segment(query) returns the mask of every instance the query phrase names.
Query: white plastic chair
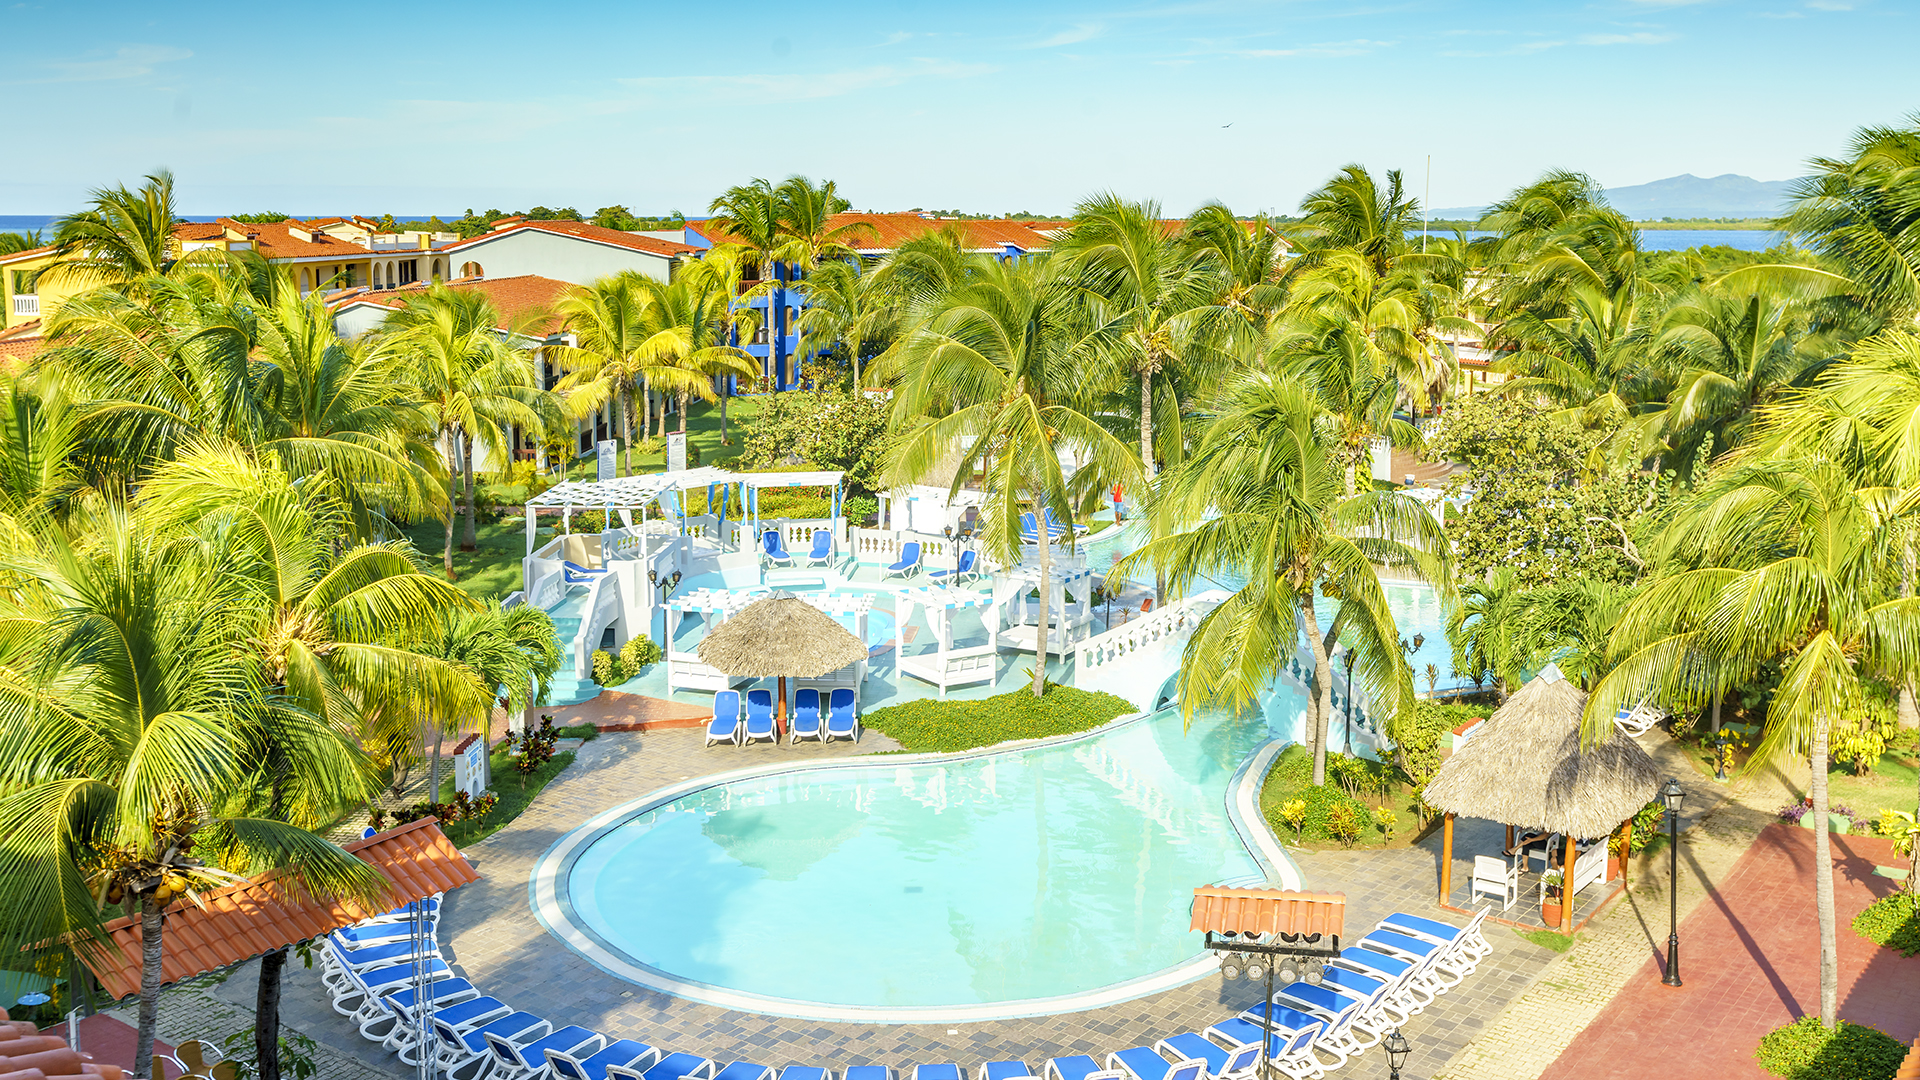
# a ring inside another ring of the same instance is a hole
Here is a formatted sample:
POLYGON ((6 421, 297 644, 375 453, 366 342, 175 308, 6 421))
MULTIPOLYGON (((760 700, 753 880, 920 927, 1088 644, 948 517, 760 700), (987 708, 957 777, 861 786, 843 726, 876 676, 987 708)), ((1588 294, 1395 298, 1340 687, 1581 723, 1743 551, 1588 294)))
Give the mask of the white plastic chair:
POLYGON ((1518 866, 1512 865, 1501 859, 1488 856, 1476 856, 1469 903, 1484 894, 1501 899, 1503 912, 1510 909, 1517 901, 1520 890, 1520 871, 1518 866))
POLYGON ((1622 708, 1616 715, 1614 722, 1617 728, 1631 738, 1636 738, 1643 734, 1665 717, 1665 713, 1643 700, 1630 709, 1622 708))

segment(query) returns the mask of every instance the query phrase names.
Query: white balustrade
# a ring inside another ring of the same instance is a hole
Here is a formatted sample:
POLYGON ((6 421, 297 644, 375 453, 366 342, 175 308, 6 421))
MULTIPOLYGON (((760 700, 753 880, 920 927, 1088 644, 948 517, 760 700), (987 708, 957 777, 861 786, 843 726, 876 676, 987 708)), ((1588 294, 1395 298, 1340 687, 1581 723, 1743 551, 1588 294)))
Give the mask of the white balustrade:
POLYGON ((1075 653, 1077 672, 1085 672, 1123 659, 1170 636, 1188 634, 1220 600, 1212 597, 1192 597, 1166 606, 1080 642, 1075 653))
POLYGON ((13 299, 12 312, 14 317, 23 317, 30 318, 39 316, 41 312, 40 299, 37 295, 16 295, 13 299))

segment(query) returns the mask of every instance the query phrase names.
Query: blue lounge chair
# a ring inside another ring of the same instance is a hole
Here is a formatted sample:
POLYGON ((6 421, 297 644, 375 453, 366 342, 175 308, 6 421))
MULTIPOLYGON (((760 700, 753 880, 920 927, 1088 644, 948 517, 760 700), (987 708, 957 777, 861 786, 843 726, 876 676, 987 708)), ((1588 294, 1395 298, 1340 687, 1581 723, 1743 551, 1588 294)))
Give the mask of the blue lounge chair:
POLYGON ((1103 1071, 1092 1057, 1085 1055, 1073 1055, 1049 1059, 1043 1070, 1042 1080, 1123 1080, 1122 1074, 1117 1071, 1103 1071))
POLYGON ((795 706, 792 718, 791 743, 796 744, 803 739, 825 740, 825 734, 821 724, 819 690, 810 687, 798 690, 795 695, 795 706))
POLYGON ((1158 1042, 1155 1048, 1162 1054, 1177 1060, 1197 1058, 1205 1062, 1209 1075, 1216 1078, 1237 1077, 1250 1074, 1257 1065, 1260 1057, 1260 1049, 1257 1045, 1230 1050, 1220 1046, 1200 1033, 1190 1032, 1168 1037, 1158 1042))
POLYGON ((742 1061, 736 1061, 720 1069, 713 1080, 773 1080, 773 1071, 770 1067, 742 1061))
POLYGON ((912 1080, 962 1080, 961 1070, 956 1063, 937 1063, 913 1066, 912 1080))
POLYGON ((491 1022, 475 1030, 463 1032, 436 1021, 433 1027, 438 1040, 433 1063, 438 1072, 450 1074, 456 1070, 489 1054, 488 1036, 499 1038, 512 1045, 523 1047, 543 1037, 551 1031, 551 1023, 528 1012, 515 1012, 510 1015, 491 1022))
POLYGON ((855 709, 854 692, 851 688, 841 687, 831 690, 829 702, 829 714, 824 741, 830 741, 836 738, 844 738, 857 742, 859 738, 860 728, 855 709))
POLYGON ((747 695, 746 721, 744 731, 744 742, 748 744, 758 740, 778 742, 775 734, 772 692, 766 689, 750 689, 747 695))
MULTIPOLYGON (((510 1015, 514 1010, 493 997, 476 997, 432 1011, 432 1019, 435 1023, 444 1024, 458 1032, 469 1031, 510 1015)), ((419 1030, 411 1015, 412 1010, 399 1007, 388 997, 380 1001, 392 1012, 398 1021, 381 1041, 386 1048, 398 1053, 403 1062, 412 1066, 418 1062, 417 1045, 419 1030)))
POLYGON ((893 1080, 893 1071, 890 1067, 880 1066, 849 1066, 844 1072, 844 1080, 893 1080))
POLYGON ((830 530, 814 530, 812 537, 812 546, 806 556, 807 564, 813 566, 830 564, 832 560, 833 534, 830 530))
POLYGON ((1023 1060, 1003 1060, 987 1062, 982 1065, 976 1075, 976 1080, 1021 1080, 1025 1078, 1032 1079, 1032 1072, 1023 1060))
POLYGON ((783 540, 778 530, 768 529, 762 535, 762 557, 764 565, 785 567, 793 564, 792 556, 785 550, 783 540))
POLYGON ((882 577, 898 576, 905 577, 910 575, 920 567, 922 547, 918 541, 909 541, 902 546, 899 560, 882 569, 882 577))
POLYGON ((547 1057, 557 1080, 607 1080, 608 1070, 613 1067, 644 1068, 658 1058, 660 1052, 649 1045, 630 1039, 622 1039, 612 1043, 585 1059, 557 1050, 547 1050, 547 1057))
MULTIPOLYGON (((1275 1012, 1268 1052, 1270 1062, 1284 1074, 1296 1076, 1300 1074, 1299 1064, 1311 1055, 1311 1046, 1325 1029, 1325 1021, 1291 1009, 1277 1008, 1275 1012)), ((1264 1029, 1262 1025, 1242 1017, 1235 1017, 1208 1028, 1208 1033, 1218 1040, 1234 1048, 1260 1045, 1264 1029)), ((1325 1070, 1317 1061, 1308 1072, 1315 1076, 1325 1070)))
POLYGON ((953 569, 937 569, 928 572, 927 576, 930 581, 938 581, 954 583, 977 576, 977 552, 970 550, 962 551, 953 569))
POLYGON ((1195 1058, 1170 1062, 1152 1047, 1142 1046, 1109 1053, 1108 1068, 1120 1071, 1131 1080, 1206 1080, 1206 1061, 1195 1058))
POLYGON ((780 1072, 780 1080, 835 1080, 832 1070, 816 1066, 789 1065, 780 1072))
POLYGON ((598 569, 585 567, 570 561, 563 560, 563 578, 566 583, 581 583, 590 582, 609 571, 603 568, 598 569))
POLYGON ((653 1080, 714 1080, 715 1062, 691 1053, 677 1052, 666 1056, 643 1073, 622 1068, 609 1071, 610 1080, 614 1078, 653 1080))
POLYGON ((1056 538, 1062 536, 1071 531, 1077 536, 1086 532, 1088 527, 1077 523, 1063 522, 1055 515, 1051 507, 1047 507, 1043 510, 1050 536, 1056 538))
POLYGON ((714 714, 707 731, 705 745, 710 746, 717 742, 727 742, 738 745, 741 740, 740 696, 738 691, 729 689, 716 692, 714 702, 714 714))
POLYGON ((486 1042, 494 1059, 495 1069, 492 1076, 510 1080, 526 1080, 548 1071, 547 1051, 556 1049, 568 1054, 593 1053, 606 1043, 605 1036, 577 1025, 569 1025, 524 1046, 491 1034, 486 1035, 486 1042))

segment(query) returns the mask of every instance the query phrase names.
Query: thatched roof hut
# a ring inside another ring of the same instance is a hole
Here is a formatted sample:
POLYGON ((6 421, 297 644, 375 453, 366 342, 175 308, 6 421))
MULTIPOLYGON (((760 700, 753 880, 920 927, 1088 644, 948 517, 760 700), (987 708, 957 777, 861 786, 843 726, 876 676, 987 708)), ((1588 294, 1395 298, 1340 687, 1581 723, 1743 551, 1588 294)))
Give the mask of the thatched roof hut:
POLYGON ((736 676, 817 678, 844 668, 868 657, 865 643, 828 615, 787 592, 776 592, 745 607, 707 634, 695 649, 701 661, 726 674, 736 676))
POLYGON ((1526 827, 1539 827, 1571 837, 1592 838, 1608 835, 1655 797, 1659 788, 1658 769, 1652 758, 1624 733, 1611 729, 1603 743, 1581 750, 1579 728, 1586 695, 1551 665, 1492 714, 1475 735, 1441 766, 1424 791, 1426 802, 1448 813, 1526 827))

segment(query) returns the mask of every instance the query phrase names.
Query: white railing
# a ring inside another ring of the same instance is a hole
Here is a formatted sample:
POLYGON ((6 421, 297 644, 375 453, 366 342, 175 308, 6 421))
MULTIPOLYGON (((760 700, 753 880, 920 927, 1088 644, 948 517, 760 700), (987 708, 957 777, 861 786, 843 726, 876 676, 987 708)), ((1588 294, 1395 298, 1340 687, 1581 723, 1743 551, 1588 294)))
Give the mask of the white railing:
POLYGON ((937 559, 950 566, 963 546, 959 542, 939 534, 928 534, 905 530, 855 528, 850 531, 847 548, 858 562, 888 564, 898 560, 903 544, 918 541, 922 546, 922 562, 937 559))
POLYGON ((622 605, 618 578, 612 572, 595 576, 583 613, 581 626, 574 642, 575 673, 577 678, 584 679, 590 678, 592 671, 592 653, 597 649, 606 629, 620 618, 622 605))
MULTIPOLYGON (((741 523, 740 528, 753 524, 756 534, 749 538, 744 538, 730 528, 731 539, 737 550, 750 550, 757 556, 764 553, 762 536, 769 530, 778 532, 786 551, 797 559, 805 559, 811 550, 815 531, 825 529, 833 535, 834 543, 830 550, 836 562, 847 553, 845 519, 837 518, 803 519, 762 519, 756 523, 741 523), (749 544, 745 549, 736 547, 743 539, 749 544)), ((729 521, 730 527, 736 524, 729 521)))
POLYGON ((13 317, 38 317, 40 313, 40 298, 36 295, 17 295, 13 298, 12 311, 13 317))
POLYGON ((528 602, 539 609, 549 611, 563 600, 567 590, 564 571, 557 569, 540 577, 526 593, 528 602))
POLYGON ((1085 672, 1119 661, 1167 637, 1190 633, 1206 613, 1220 602, 1215 597, 1191 597, 1158 609, 1080 642, 1075 652, 1076 672, 1085 672))

